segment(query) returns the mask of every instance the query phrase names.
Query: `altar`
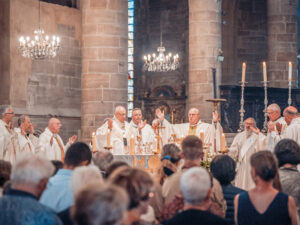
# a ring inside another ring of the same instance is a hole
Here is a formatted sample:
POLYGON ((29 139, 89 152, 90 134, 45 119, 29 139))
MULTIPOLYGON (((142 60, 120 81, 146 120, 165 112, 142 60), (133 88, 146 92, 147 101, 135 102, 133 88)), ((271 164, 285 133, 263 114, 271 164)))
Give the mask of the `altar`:
POLYGON ((144 169, 149 172, 151 173, 155 173, 158 169, 160 165, 160 155, 158 154, 135 154, 133 155, 129 154, 126 154, 122 155, 114 155, 114 160, 118 160, 127 162, 127 163, 133 167, 144 169))

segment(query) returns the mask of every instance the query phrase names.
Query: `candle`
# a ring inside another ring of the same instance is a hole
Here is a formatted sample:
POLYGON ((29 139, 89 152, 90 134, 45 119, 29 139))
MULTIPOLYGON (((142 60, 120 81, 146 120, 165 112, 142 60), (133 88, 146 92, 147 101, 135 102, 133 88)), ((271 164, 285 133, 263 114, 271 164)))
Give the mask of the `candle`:
POLYGON ((246 63, 244 61, 242 64, 242 83, 245 83, 246 67, 246 63))
POLYGON ((221 135, 221 150, 223 153, 226 149, 226 140, 225 135, 223 132, 221 135))
POLYGON ((111 132, 109 128, 107 131, 107 147, 111 147, 111 142, 110 144, 111 136, 111 132))
POLYGON ((130 139, 130 154, 133 155, 135 154, 135 138, 133 134, 130 139))
POLYGON ((97 151, 96 146, 96 141, 95 132, 93 132, 92 135, 92 152, 96 152, 97 151))
POLYGON ((263 81, 266 82, 267 82, 267 73, 266 62, 263 62, 263 81))
POLYGON ((200 138, 202 142, 202 145, 204 145, 204 131, 202 130, 200 130, 200 138))
POLYGON ((291 82, 292 80, 292 62, 289 62, 289 66, 288 75, 288 81, 291 82))

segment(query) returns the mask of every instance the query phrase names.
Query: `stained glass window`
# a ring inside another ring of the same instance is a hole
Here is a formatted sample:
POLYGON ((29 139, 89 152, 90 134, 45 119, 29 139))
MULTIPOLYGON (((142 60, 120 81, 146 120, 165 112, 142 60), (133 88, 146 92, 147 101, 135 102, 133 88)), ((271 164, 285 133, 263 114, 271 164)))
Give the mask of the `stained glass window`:
POLYGON ((134 63, 133 65, 134 59, 134 10, 134 0, 128 0, 128 117, 131 118, 132 112, 134 105, 133 103, 134 99, 134 63))

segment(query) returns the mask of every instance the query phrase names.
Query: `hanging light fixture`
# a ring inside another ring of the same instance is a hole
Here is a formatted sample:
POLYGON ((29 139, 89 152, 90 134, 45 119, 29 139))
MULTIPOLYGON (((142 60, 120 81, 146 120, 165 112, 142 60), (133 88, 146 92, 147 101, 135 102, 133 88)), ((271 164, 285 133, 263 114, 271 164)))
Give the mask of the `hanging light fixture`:
POLYGON ((44 30, 40 28, 40 0, 39 1, 39 28, 34 31, 34 37, 32 40, 28 35, 26 38, 22 36, 19 39, 19 49, 22 56, 27 58, 36 59, 54 58, 57 54, 60 49, 60 38, 56 36, 52 36, 52 38, 51 38, 47 35, 44 34, 44 30))
POLYGON ((157 49, 158 55, 154 53, 146 55, 144 55, 144 65, 143 69, 146 71, 153 72, 164 72, 173 71, 177 69, 179 65, 179 55, 177 54, 173 55, 172 53, 167 53, 169 54, 165 55, 165 51, 166 51, 162 41, 162 31, 160 34, 160 45, 157 49))

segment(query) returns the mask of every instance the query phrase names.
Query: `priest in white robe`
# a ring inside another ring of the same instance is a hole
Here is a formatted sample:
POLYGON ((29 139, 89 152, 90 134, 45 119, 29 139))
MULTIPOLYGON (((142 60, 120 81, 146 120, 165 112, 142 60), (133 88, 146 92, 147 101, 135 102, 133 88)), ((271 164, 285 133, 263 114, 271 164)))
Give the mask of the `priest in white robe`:
POLYGON ((63 141, 59 135, 60 130, 62 125, 61 124, 60 120, 56 118, 51 118, 49 121, 48 126, 42 134, 40 135, 39 140, 39 145, 37 149, 37 151, 41 152, 43 154, 50 160, 59 160, 63 162, 64 160, 65 153, 69 146, 75 142, 77 138, 77 136, 75 135, 69 138, 68 144, 64 145, 63 141))
POLYGON ((27 136, 27 132, 30 132, 31 122, 29 117, 25 115, 21 115, 18 119, 18 128, 15 128, 15 131, 18 135, 18 140, 20 148, 20 153, 35 153, 35 148, 29 137, 27 136))
POLYGON ((146 120, 142 121, 142 112, 140 108, 134 108, 132 112, 132 119, 129 125, 129 131, 128 131, 130 138, 134 137, 136 142, 136 143, 140 143, 142 145, 148 144, 152 146, 153 149, 155 146, 155 134, 151 126, 147 124, 147 122, 146 120))
POLYGON ((250 158, 252 154, 263 149, 265 137, 262 133, 260 133, 258 128, 256 128, 256 121, 252 118, 247 118, 244 122, 244 126, 245 130, 242 132, 236 135, 230 148, 229 149, 229 155, 233 157, 237 162, 237 173, 235 179, 235 186, 245 190, 249 190, 255 186, 255 185, 251 177, 251 171, 250 158))
POLYGON ((1 113, 2 117, 0 120, 0 159, 2 159, 10 162, 13 164, 16 160, 16 158, 19 153, 19 146, 17 134, 13 129, 13 123, 14 113, 13 109, 9 106, 8 107, 2 108, 1 109, 1 113))
POLYGON ((286 122, 288 126, 286 128, 283 132, 279 133, 275 131, 276 127, 274 124, 269 124, 269 127, 268 127, 271 132, 271 137, 273 142, 278 143, 281 139, 288 138, 293 140, 300 144, 300 117, 298 111, 295 107, 291 106, 290 106, 285 109, 283 114, 286 122))
POLYGON ((128 131, 129 127, 129 123, 126 120, 126 109, 122 106, 117 106, 115 110, 114 117, 105 122, 102 126, 97 129, 96 134, 96 147, 98 151, 103 150, 107 147, 112 147, 111 151, 113 155, 114 154, 123 154, 127 151, 127 147, 129 140, 129 135, 128 131))
POLYGON ((220 139, 223 132, 222 127, 218 121, 218 113, 216 112, 213 113, 213 119, 212 124, 205 123, 200 120, 200 115, 199 110, 195 108, 191 108, 188 113, 189 123, 177 124, 170 124, 164 117, 164 113, 159 110, 156 111, 156 115, 164 128, 161 130, 160 134, 166 145, 166 139, 169 140, 172 138, 172 134, 176 134, 176 138, 183 138, 189 135, 193 135, 197 136, 201 138, 200 133, 203 133, 204 141, 204 146, 208 146, 209 152, 214 153, 220 150, 220 139))
MULTIPOLYGON (((267 109, 267 113, 269 118, 269 123, 267 124, 273 124, 275 125, 274 130, 276 133, 280 135, 282 133, 283 133, 287 126, 286 122, 284 118, 285 117, 281 117, 281 110, 278 104, 272 103, 274 104, 269 105, 267 109)), ((267 150, 273 151, 275 147, 276 143, 273 138, 270 138, 271 132, 268 128, 268 130, 267 135, 264 143, 265 145, 264 149, 267 150)))

